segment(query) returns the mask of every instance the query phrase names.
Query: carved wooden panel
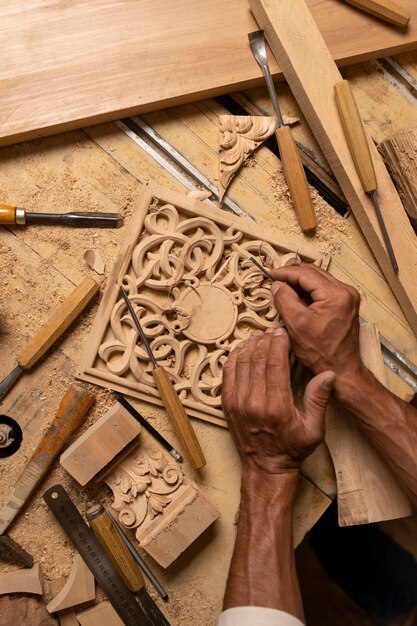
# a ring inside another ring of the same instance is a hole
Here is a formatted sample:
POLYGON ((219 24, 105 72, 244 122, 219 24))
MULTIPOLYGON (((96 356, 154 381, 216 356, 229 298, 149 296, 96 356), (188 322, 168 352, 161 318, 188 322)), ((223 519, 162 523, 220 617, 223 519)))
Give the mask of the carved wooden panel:
POLYGON ((191 480, 183 476, 181 466, 173 460, 169 460, 159 451, 140 448, 133 452, 116 467, 114 471, 106 476, 105 481, 114 493, 114 502, 111 507, 118 512, 118 520, 127 528, 135 530, 135 534, 142 547, 163 567, 168 567, 218 516, 218 512, 198 486, 191 480))
POLYGON ((167 369, 188 414, 225 426, 221 405, 221 382, 222 366, 232 349, 255 329, 265 330, 278 324, 270 288, 270 282, 246 256, 253 255, 266 268, 278 267, 297 255, 302 263, 314 263, 326 269, 329 258, 318 256, 313 246, 301 244, 294 238, 275 235, 252 222, 169 190, 152 186, 144 189, 130 224, 117 261, 110 277, 79 368, 77 377, 162 406, 151 372, 151 364, 119 290, 120 283, 125 287, 158 362, 167 369))
POLYGON ((233 177, 244 162, 254 150, 273 134, 277 126, 277 118, 274 116, 248 116, 220 115, 219 118, 219 201, 221 202, 228 187, 233 177))

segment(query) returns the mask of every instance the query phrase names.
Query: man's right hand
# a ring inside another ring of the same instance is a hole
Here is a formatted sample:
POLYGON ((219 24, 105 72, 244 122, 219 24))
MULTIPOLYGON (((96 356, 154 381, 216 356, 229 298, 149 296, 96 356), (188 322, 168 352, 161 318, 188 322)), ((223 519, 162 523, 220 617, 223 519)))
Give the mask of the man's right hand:
POLYGON ((339 281, 326 272, 313 265, 307 266, 292 266, 271 270, 271 274, 276 280, 272 286, 275 305, 286 327, 295 355, 300 362, 317 374, 330 369, 336 373, 335 390, 337 394, 338 378, 358 375, 363 367, 359 354, 359 308, 360 296, 356 289, 339 281), (305 292, 307 303, 297 294, 305 292))

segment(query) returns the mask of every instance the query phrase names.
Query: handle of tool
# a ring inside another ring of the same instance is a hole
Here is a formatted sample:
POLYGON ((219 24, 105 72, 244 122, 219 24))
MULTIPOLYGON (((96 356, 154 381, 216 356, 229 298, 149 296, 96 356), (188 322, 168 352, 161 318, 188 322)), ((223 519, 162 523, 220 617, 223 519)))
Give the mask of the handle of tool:
POLYGON ((159 367, 152 370, 153 376, 165 408, 173 423, 177 435, 181 444, 181 450, 187 455, 191 462, 194 469, 201 469, 206 463, 204 455, 190 421, 183 407, 175 389, 167 373, 163 367, 159 367))
POLYGON ((377 189, 377 183, 375 171, 365 130, 360 114, 349 83, 347 80, 341 80, 334 85, 335 98, 340 117, 349 148, 359 177, 364 190, 369 193, 377 189))
POLYGON ((8 205, 0 205, 0 225, 12 225, 16 224, 16 207, 8 205))
POLYGON ((87 513, 87 519, 93 532, 109 558, 113 564, 119 571, 129 589, 133 592, 137 592, 144 587, 145 583, 141 570, 133 558, 110 517, 102 506, 91 508, 87 513))
POLYGON ((293 202, 294 207, 301 229, 306 233, 314 231, 317 225, 317 222, 313 205, 310 191, 299 153, 293 135, 289 126, 280 126, 275 132, 285 177, 293 202))
POLYGON ((60 403, 54 419, 41 439, 32 456, 15 485, 12 493, 0 511, 0 535, 4 533, 7 528, 16 516, 34 489, 43 477, 70 436, 80 424, 94 401, 94 396, 87 392, 77 385, 73 385, 67 390, 60 403))
POLYGON ((345 0, 350 4, 397 26, 403 27, 406 26, 411 16, 409 12, 404 8, 395 3, 390 0, 345 0))
POLYGON ((48 321, 42 326, 17 359, 19 365, 24 369, 29 369, 41 358, 52 345, 67 329, 99 290, 100 285, 90 278, 85 278, 69 295, 58 308, 53 311, 48 321))

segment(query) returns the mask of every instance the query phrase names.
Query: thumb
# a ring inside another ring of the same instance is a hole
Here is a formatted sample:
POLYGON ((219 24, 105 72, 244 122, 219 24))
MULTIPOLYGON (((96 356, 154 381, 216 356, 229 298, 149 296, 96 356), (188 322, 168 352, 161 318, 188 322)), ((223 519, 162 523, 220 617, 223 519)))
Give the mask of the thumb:
POLYGON ((300 310, 304 311, 305 307, 294 289, 285 282, 276 281, 271 285, 271 290, 274 300, 275 307, 286 324, 288 320, 294 319, 294 318, 300 310))
POLYGON ((336 375, 331 371, 325 371, 314 377, 307 385, 304 396, 304 413, 308 418, 310 420, 322 428, 324 424, 325 411, 331 395, 336 375))

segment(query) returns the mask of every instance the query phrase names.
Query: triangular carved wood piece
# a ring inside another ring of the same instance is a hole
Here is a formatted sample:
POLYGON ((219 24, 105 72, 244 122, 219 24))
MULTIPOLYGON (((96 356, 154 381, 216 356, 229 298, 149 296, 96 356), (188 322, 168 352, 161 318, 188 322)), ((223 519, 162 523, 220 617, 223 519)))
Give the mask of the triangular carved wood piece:
POLYGON ((247 158, 265 141, 273 134, 277 126, 277 120, 275 116, 250 116, 220 115, 219 118, 219 201, 221 202, 228 187, 232 179, 247 158))

